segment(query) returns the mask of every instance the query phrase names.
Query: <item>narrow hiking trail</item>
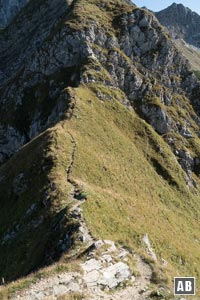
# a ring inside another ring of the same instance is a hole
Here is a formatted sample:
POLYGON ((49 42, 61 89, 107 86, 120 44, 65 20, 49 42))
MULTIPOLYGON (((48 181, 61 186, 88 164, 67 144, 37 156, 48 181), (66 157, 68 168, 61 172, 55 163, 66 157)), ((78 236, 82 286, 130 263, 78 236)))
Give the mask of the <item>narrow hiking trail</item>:
POLYGON ((145 300, 149 299, 150 292, 148 289, 152 274, 151 269, 137 254, 132 254, 133 259, 140 276, 134 277, 127 263, 127 259, 129 252, 122 247, 117 247, 113 241, 96 241, 92 236, 87 227, 82 211, 81 206, 86 200, 77 200, 76 197, 79 187, 72 178, 72 172, 74 164, 76 151, 76 143, 73 135, 69 133, 72 144, 72 149, 71 160, 67 169, 67 180, 73 187, 70 195, 72 199, 71 207, 69 211, 71 218, 79 222, 78 238, 87 248, 86 256, 81 258, 79 266, 82 271, 78 272, 63 272, 39 279, 28 288, 23 291, 15 293, 11 300, 56 300, 75 299, 72 295, 79 295, 78 299, 91 300, 145 300), (110 287, 114 284, 115 288, 110 287), (116 289, 117 286, 121 287, 116 289))
POLYGON ((81 195, 81 189, 79 186, 72 177, 72 172, 74 164, 76 151, 77 147, 76 142, 72 134, 68 131, 68 135, 69 134, 71 139, 72 147, 71 161, 67 170, 67 180, 72 186, 72 191, 70 195, 72 199, 72 204, 69 210, 69 213, 70 217, 78 221, 79 223, 79 227, 78 231, 79 235, 78 239, 84 243, 89 245, 90 244, 94 243, 95 240, 93 238, 87 227, 82 211, 81 206, 86 200, 85 197, 81 198, 80 193, 81 195))
MULTIPOLYGON (((152 275, 152 271, 149 265, 144 262, 138 255, 134 255, 134 259, 136 260, 136 267, 140 275, 140 276, 136 277, 135 281, 132 285, 128 286, 124 289, 114 292, 110 295, 105 292, 100 290, 95 292, 95 297, 93 296, 86 299, 91 300, 96 300, 100 299, 111 300, 119 300, 123 299, 130 300, 145 300, 149 298, 149 293, 148 286, 150 283, 152 275)), ((74 203, 70 209, 70 216, 78 220, 80 225, 79 230, 82 236, 82 242, 90 244, 95 243, 95 241, 88 229, 82 211, 81 206, 86 200, 78 200, 74 197, 78 191, 78 186, 75 182, 71 177, 74 163, 75 159, 76 147, 77 147, 76 142, 72 134, 68 132, 70 136, 72 145, 72 150, 71 161, 67 171, 67 180, 73 187, 73 191, 71 195, 73 199, 74 203)))
MULTIPOLYGON (((86 224, 81 206, 88 200, 79 196, 84 191, 73 178, 72 174, 76 156, 77 144, 72 132, 68 131, 72 146, 71 157, 66 173, 66 180, 72 187, 70 195, 70 201, 69 216, 79 223, 77 239, 83 243, 88 250, 85 257, 81 258, 80 266, 81 272, 62 272, 58 274, 53 274, 47 278, 42 278, 25 290, 15 294, 12 300, 50 300, 73 299, 69 297, 75 293, 83 294, 85 300, 145 300, 149 299, 150 292, 148 288, 151 279, 152 273, 150 266, 145 263, 138 255, 132 254, 139 276, 134 277, 127 263, 127 258, 130 253, 121 247, 117 247, 113 241, 98 241, 93 238, 86 224), (122 278, 118 288, 110 288, 110 283, 115 282, 121 276, 122 278), (105 245, 109 245, 107 250, 104 249, 105 245), (125 252, 124 257, 118 254, 125 252), (126 273, 129 268, 129 274, 126 273), (104 274, 106 277, 102 280, 104 274), (112 268, 116 268, 115 272, 112 268), (104 282, 106 278, 107 283, 104 282)), ((75 105, 71 116, 73 116, 75 105)))
POLYGON ((75 184, 76 183, 72 180, 71 176, 72 174, 73 164, 74 166, 75 156, 76 148, 77 146, 74 138, 72 134, 68 131, 69 136, 70 136, 72 147, 71 160, 69 165, 67 169, 67 180, 70 184, 74 186, 75 184))

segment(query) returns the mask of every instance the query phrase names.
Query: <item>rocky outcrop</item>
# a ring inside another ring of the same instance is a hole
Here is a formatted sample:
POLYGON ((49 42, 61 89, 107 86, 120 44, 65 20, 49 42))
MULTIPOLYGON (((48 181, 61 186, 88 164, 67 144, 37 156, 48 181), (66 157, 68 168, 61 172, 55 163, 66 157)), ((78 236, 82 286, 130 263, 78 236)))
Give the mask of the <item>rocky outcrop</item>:
POLYGON ((176 154, 177 154, 179 158, 178 157, 179 162, 183 169, 186 173, 186 181, 188 185, 194 184, 192 185, 196 186, 196 182, 192 179, 192 173, 194 166, 194 159, 191 157, 190 152, 179 149, 181 150, 177 150, 176 154))
POLYGON ((119 249, 115 247, 114 242, 110 241, 97 241, 94 245, 94 250, 90 251, 86 259, 79 267, 83 272, 83 274, 77 272, 65 273, 52 277, 43 282, 39 282, 34 285, 28 290, 19 295, 15 295, 16 299, 31 300, 42 299, 46 296, 51 296, 58 297, 71 292, 79 292, 92 294, 94 291, 98 294, 105 289, 112 290, 120 285, 122 286, 131 279, 133 283, 135 279, 129 267, 125 262, 128 252, 123 249, 119 249), (102 252, 102 246, 109 249, 97 257, 97 251, 102 252), (118 263, 114 263, 116 258, 121 259, 118 263), (113 253, 113 244, 116 250, 113 253))
POLYGON ((154 127, 157 132, 161 134, 165 134, 169 132, 171 129, 171 122, 169 118, 162 108, 158 106, 154 105, 153 106, 143 105, 142 107, 142 111, 144 115, 150 124, 154 127))
MULTIPOLYGON (((86 261, 82 266, 84 273, 84 279, 86 283, 89 288, 93 288, 106 289, 106 288, 113 289, 119 286, 126 281, 131 279, 134 281, 135 277, 132 277, 132 273, 128 265, 121 261, 113 264, 113 257, 112 250, 109 250, 104 253, 100 259, 91 258, 86 261)), ((122 254, 123 259, 127 256, 128 252, 124 251, 118 254, 119 258, 122 254)), ((117 252, 117 248, 115 246, 115 252, 117 252)), ((102 247, 104 244, 104 242, 102 242, 102 247)), ((105 240, 105 245, 107 243, 105 240)), ((110 243, 110 241, 107 242, 110 243)))
POLYGON ((157 261, 157 258, 155 253, 153 249, 149 240, 148 234, 145 234, 143 238, 143 241, 147 248, 147 252, 151 257, 154 261, 157 261))
POLYGON ((126 295, 126 299, 130 299, 143 300, 150 294, 148 287, 151 277, 151 270, 149 266, 138 257, 136 255, 131 258, 136 264, 136 266, 141 275, 137 278, 134 277, 130 268, 127 263, 129 252, 122 248, 115 246, 114 242, 107 240, 104 241, 100 240, 95 243, 94 248, 79 266, 81 272, 64 272, 39 281, 31 285, 31 287, 22 292, 16 293, 12 299, 28 300, 45 299, 59 300, 60 298, 65 296, 76 295, 80 297, 84 295, 84 299, 99 299, 110 300, 114 298, 118 300, 126 295), (118 292, 115 291, 116 287, 120 288, 118 292))

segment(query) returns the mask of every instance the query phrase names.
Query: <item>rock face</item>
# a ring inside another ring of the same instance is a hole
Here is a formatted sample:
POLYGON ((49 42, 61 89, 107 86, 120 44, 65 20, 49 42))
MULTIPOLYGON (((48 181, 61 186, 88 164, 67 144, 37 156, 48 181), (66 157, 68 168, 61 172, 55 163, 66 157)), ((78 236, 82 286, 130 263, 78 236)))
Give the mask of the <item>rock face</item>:
POLYGON ((161 134, 176 130, 175 123, 165 109, 159 107, 159 102, 168 106, 173 93, 182 93, 186 91, 188 95, 192 93, 197 83, 193 75, 188 69, 187 63, 177 50, 152 14, 147 14, 144 10, 136 9, 132 12, 122 14, 115 24, 121 32, 118 37, 108 35, 103 27, 99 33, 99 26, 96 22, 82 30, 73 31, 68 27, 60 27, 51 38, 47 39, 51 31, 58 27, 58 19, 62 24, 62 15, 71 8, 61 0, 43 3, 41 7, 32 7, 32 2, 27 6, 22 15, 8 30, 6 40, 4 33, 0 38, 3 42, 0 50, 1 62, 1 80, 2 84, 1 95, 1 109, 0 113, 2 133, 1 160, 2 162, 16 151, 23 145, 47 127, 61 119, 68 105, 68 95, 63 91, 63 87, 76 86, 80 81, 89 83, 96 79, 84 74, 81 79, 81 67, 89 58, 99 61, 110 75, 109 84, 120 87, 126 94, 129 100, 136 105, 147 121, 161 134), (156 94, 158 102, 152 106, 147 103, 140 105, 140 101, 145 98, 150 100, 156 94), (9 111, 16 116, 14 126, 7 116, 9 111), (32 21, 27 23, 27 15, 31 11, 32 21), (99 48, 110 50, 107 56, 99 48), (30 31, 34 32, 28 42, 26 41, 30 31), (39 26, 35 23, 39 19, 44 20, 39 26), (127 60, 120 54, 119 50, 126 54, 127 60), (15 45, 11 52, 10 45, 11 41, 15 45), (32 108, 31 113, 29 108, 30 104, 32 108), (20 120, 17 119, 20 113, 20 120), (45 106, 49 102, 48 108, 45 106))
POLYGON ((1 60, 0 71, 0 83, 7 81, 10 77, 14 78, 17 72, 20 72, 21 68, 23 68, 24 63, 30 59, 33 52, 40 48, 43 42, 48 36, 55 25, 58 24, 63 14, 67 12, 71 1, 60 0, 52 1, 48 0, 44 1, 38 1, 36 2, 30 1, 28 5, 22 10, 16 18, 12 25, 4 30, 0 35, 0 56, 1 60))
POLYGON ((188 43, 193 45, 197 47, 200 47, 200 35, 199 31, 200 23, 200 17, 199 15, 188 8, 183 6, 184 5, 180 4, 173 3, 171 6, 159 12, 155 13, 156 16, 160 22, 162 24, 167 27, 173 39, 183 39, 188 43))
POLYGON ((0 3, 0 27, 1 29, 4 28, 9 25, 10 22, 17 14, 29 1, 30 0, 1 0, 0 3))
POLYGON ((143 105, 142 107, 142 111, 143 113, 146 117, 148 121, 155 129, 158 133, 162 134, 166 134, 170 130, 171 126, 169 118, 167 117, 165 112, 160 107, 155 105, 150 107, 147 105, 143 105))

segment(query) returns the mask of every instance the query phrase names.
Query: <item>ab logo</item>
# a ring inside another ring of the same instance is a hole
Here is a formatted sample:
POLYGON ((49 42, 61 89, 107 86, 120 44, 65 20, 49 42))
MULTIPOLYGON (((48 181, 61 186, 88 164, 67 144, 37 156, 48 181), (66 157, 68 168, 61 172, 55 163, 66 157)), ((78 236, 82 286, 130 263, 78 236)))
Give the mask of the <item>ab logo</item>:
POLYGON ((174 295, 195 295, 195 278, 193 277, 175 277, 174 280, 174 295))

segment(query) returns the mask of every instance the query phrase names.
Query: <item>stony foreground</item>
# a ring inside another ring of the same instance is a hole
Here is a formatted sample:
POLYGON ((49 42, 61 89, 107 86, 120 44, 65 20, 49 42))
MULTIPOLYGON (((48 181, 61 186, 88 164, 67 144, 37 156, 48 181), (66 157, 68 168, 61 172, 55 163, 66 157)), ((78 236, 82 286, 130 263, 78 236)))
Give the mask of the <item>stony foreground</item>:
POLYGON ((147 299, 150 292, 149 293, 148 285, 150 284, 151 274, 151 270, 149 266, 141 260, 138 256, 134 255, 132 258, 136 265, 136 267, 140 272, 139 276, 135 277, 129 266, 129 252, 122 248, 116 248, 115 244, 111 241, 97 241, 95 244, 95 249, 88 254, 85 261, 81 264, 82 272, 73 272, 69 273, 65 272, 51 277, 43 279, 32 285, 29 289, 14 296, 13 299, 28 300, 49 300, 72 299, 66 297, 74 296, 74 299, 86 299, 91 300, 104 299, 108 300, 117 299, 147 299))

